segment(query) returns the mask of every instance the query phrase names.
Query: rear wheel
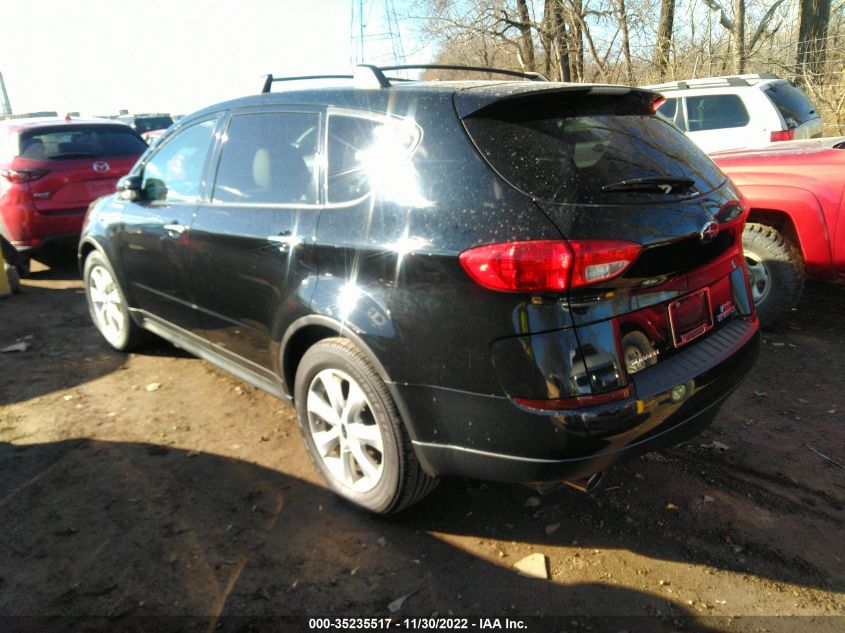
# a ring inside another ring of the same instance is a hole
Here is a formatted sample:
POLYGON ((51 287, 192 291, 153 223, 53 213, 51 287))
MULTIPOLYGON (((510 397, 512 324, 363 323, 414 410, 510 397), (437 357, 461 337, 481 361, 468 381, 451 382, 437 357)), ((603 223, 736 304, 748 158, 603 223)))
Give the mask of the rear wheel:
POLYGON ((771 325, 797 304, 801 296, 806 278, 806 270, 804 262, 799 251, 791 242, 775 229, 766 225, 751 223, 746 225, 743 235, 743 246, 753 299, 762 325, 771 325))
POLYGON ((305 353, 296 371, 295 398, 300 427, 310 457, 333 490, 361 507, 376 513, 396 512, 419 500, 433 490, 437 481, 422 471, 389 391, 377 372, 360 349, 347 339, 332 338, 319 341, 305 353))
POLYGON ((131 318, 125 296, 116 279, 115 273, 104 255, 97 251, 92 251, 85 260, 83 277, 86 296, 90 315, 100 333, 111 346, 120 351, 127 351, 136 347, 144 339, 144 332, 131 318))

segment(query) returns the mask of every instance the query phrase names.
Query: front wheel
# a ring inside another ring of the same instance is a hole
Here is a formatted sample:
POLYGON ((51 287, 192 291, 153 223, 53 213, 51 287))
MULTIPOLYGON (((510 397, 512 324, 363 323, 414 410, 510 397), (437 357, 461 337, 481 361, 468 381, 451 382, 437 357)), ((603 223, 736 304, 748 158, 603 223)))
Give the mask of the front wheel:
POLYGON ((377 372, 360 349, 347 339, 329 338, 318 342, 305 353, 296 372, 295 399, 300 427, 310 457, 326 481, 335 492, 367 510, 384 514, 396 512, 421 499, 435 487, 437 481, 422 471, 389 391, 377 372))
POLYGON ((743 246, 752 295, 761 324, 765 326, 773 324, 798 303, 802 293, 806 277, 805 263, 798 249, 776 229, 762 224, 751 223, 746 225, 743 235, 743 246))
POLYGON ((131 318, 125 296, 117 281, 115 273, 105 256, 97 251, 92 251, 85 260, 83 276, 85 292, 91 318, 101 334, 110 345, 119 351, 127 351, 137 346, 143 339, 144 332, 131 318))

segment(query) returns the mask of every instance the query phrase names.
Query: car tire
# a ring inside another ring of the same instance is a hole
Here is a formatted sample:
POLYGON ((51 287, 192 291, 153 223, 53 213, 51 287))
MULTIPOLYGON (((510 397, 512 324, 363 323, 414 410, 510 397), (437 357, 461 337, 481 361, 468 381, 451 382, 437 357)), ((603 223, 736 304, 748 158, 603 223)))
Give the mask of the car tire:
POLYGON ((128 304, 113 269, 105 256, 98 251, 92 251, 87 257, 84 264, 83 275, 84 288, 91 318, 102 336, 111 346, 120 351, 128 351, 135 348, 142 343, 145 337, 145 331, 136 324, 129 313, 128 304))
POLYGON ((800 252, 790 241, 774 228, 761 224, 751 223, 746 225, 743 235, 743 245, 746 267, 748 271, 752 294, 761 325, 768 326, 773 324, 797 304, 802 294, 806 278, 806 267, 800 252))
POLYGON ((420 500, 434 489, 438 480, 423 472, 388 388, 364 353, 347 338, 328 338, 318 342, 306 351, 296 371, 294 395, 300 428, 309 455, 325 480, 335 492, 360 507, 378 514, 394 513, 420 500))

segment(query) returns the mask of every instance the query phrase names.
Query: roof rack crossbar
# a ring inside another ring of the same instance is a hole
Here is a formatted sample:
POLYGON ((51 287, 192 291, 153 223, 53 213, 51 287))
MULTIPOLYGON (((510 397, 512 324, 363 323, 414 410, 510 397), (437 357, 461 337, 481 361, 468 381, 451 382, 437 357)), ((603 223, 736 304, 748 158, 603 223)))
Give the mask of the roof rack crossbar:
POLYGON ((434 64, 429 64, 425 65, 408 65, 382 66, 378 68, 383 71, 402 70, 450 70, 472 72, 484 72, 517 77, 534 81, 549 81, 548 77, 539 72, 526 72, 501 69, 489 67, 434 64))
POLYGON ((261 93, 269 93, 273 83, 280 82, 303 80, 334 79, 352 79, 353 75, 349 74, 325 75, 292 76, 288 77, 275 77, 271 74, 267 74, 262 89, 261 93))
POLYGON ((548 77, 539 72, 525 72, 487 67, 436 64, 428 65, 407 65, 385 66, 380 67, 368 64, 360 64, 354 67, 354 74, 340 74, 275 77, 271 74, 266 75, 262 88, 261 93, 265 94, 271 91, 273 83, 306 80, 352 79, 359 87, 374 88, 386 88, 390 86, 392 81, 413 81, 405 78, 389 78, 384 75, 384 71, 405 70, 450 70, 470 72, 483 72, 516 77, 533 81, 549 81, 548 77))

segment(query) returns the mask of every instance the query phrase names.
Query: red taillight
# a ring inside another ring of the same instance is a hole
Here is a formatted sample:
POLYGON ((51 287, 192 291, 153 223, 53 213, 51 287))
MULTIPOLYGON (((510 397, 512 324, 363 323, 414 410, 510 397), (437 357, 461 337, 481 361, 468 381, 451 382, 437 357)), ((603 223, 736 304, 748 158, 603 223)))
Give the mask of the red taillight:
POLYGON ((656 113, 661 106, 666 102, 667 98, 663 96, 659 96, 652 101, 651 110, 652 113, 656 113))
POLYGON ((606 393, 565 398, 540 400, 533 399, 513 398, 514 402, 528 408, 547 411, 589 407, 624 400, 630 397, 632 393, 631 385, 606 393))
POLYGON ((501 243, 477 247, 461 253, 459 259, 466 272, 480 285, 494 290, 521 292, 558 292, 611 279, 621 274, 629 267, 641 250, 641 246, 629 242, 605 240, 541 240, 501 243))
POLYGON ((794 140, 795 135, 795 131, 794 127, 789 129, 780 131, 772 131, 770 137, 771 142, 789 141, 794 140))
POLYGON ((18 183, 30 182, 38 179, 49 173, 49 170, 10 170, 0 170, 0 176, 6 178, 9 182, 18 183))

